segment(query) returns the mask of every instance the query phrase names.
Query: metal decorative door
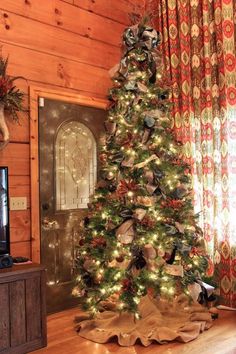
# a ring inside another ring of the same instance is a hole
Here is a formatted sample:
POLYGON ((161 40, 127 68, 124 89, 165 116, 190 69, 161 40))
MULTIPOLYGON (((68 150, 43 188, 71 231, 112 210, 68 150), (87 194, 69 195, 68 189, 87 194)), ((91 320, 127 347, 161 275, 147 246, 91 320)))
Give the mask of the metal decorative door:
POLYGON ((76 305, 78 300, 71 295, 72 288, 73 264, 74 255, 79 233, 79 225, 81 220, 86 213, 87 205, 89 198, 93 193, 97 177, 97 146, 100 135, 103 130, 103 125, 106 114, 104 110, 92 107, 88 107, 41 98, 39 112, 39 150, 40 172, 41 236, 41 263, 45 265, 47 270, 47 307, 48 313, 56 312, 76 305))

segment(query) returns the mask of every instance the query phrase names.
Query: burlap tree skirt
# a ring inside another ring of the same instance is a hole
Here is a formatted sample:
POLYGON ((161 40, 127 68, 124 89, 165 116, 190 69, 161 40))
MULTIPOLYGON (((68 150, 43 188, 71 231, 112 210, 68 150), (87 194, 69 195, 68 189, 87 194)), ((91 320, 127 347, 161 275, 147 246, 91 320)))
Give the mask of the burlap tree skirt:
POLYGON ((198 304, 189 305, 186 296, 180 296, 172 302, 161 300, 152 299, 147 296, 140 301, 139 309, 141 316, 141 320, 135 320, 133 315, 128 313, 119 313, 111 311, 105 311, 101 313, 94 319, 89 319, 85 316, 79 316, 74 320, 78 323, 76 328, 80 336, 97 343, 105 343, 115 338, 121 346, 133 346, 139 339, 143 346, 148 346, 153 342, 157 342, 161 344, 171 341, 188 342, 198 337, 200 333, 211 327, 212 323, 211 315, 207 309, 198 304))

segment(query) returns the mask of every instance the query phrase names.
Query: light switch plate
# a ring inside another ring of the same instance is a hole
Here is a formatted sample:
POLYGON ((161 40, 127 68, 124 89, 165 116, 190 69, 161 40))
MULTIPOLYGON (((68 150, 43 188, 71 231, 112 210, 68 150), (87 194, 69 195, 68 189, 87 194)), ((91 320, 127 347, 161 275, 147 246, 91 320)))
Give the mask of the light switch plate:
POLYGON ((25 197, 10 197, 10 210, 26 210, 27 208, 27 198, 25 197))

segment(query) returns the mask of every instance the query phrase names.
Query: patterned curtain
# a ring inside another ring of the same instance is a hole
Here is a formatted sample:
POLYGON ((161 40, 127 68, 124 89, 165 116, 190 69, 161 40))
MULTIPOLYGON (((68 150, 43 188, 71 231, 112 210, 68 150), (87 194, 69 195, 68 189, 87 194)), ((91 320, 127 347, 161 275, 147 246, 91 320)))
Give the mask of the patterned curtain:
POLYGON ((173 104, 173 122, 177 136, 185 145, 186 156, 192 164, 193 169, 196 210, 201 210, 201 221, 211 260, 207 275, 218 274, 221 299, 221 303, 236 308, 236 4, 235 0, 155 0, 158 8, 157 25, 163 37, 163 55, 166 69, 172 82, 173 92, 172 96, 173 104))

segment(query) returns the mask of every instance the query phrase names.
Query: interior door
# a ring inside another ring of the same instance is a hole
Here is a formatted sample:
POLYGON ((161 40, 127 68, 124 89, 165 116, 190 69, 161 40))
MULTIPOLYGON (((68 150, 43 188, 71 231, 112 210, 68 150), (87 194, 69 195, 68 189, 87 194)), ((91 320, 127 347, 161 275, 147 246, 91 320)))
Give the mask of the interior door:
POLYGON ((56 312, 76 305, 78 300, 72 297, 71 293, 73 286, 72 280, 74 263, 75 247, 78 243, 79 225, 86 211, 89 198, 93 193, 97 177, 97 155, 98 141, 101 134, 106 113, 104 110, 92 107, 87 107, 55 100, 40 98, 39 117, 39 149, 40 173, 41 235, 41 262, 47 268, 47 309, 48 313, 56 312))

